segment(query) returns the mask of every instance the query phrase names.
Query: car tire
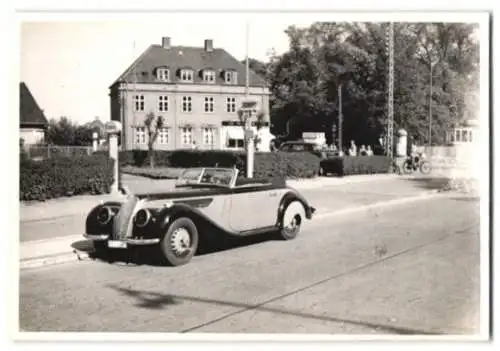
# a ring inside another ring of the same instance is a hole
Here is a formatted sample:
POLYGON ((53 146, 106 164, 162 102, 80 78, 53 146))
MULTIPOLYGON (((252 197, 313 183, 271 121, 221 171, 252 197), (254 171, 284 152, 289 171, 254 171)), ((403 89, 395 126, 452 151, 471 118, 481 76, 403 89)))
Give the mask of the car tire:
POLYGON ((300 231, 301 226, 302 222, 305 218, 305 211, 304 207, 301 202, 297 201, 292 201, 287 207, 283 215, 281 226, 279 233, 280 238, 286 240, 291 240, 296 238, 300 231))
POLYGON ((195 254, 198 247, 199 240, 199 236, 197 228, 193 221, 186 217, 180 217, 175 220, 169 225, 168 229, 160 243, 160 248, 163 258, 169 266, 180 266, 188 263, 195 254))

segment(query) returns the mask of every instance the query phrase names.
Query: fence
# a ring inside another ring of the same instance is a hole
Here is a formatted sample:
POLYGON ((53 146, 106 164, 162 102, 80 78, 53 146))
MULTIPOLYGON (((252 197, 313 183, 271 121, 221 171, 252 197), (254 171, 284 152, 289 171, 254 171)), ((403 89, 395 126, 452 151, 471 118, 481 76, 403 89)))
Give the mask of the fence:
POLYGON ((93 151, 92 146, 34 146, 24 145, 23 149, 27 158, 32 159, 42 159, 55 157, 60 156, 92 155, 93 151))

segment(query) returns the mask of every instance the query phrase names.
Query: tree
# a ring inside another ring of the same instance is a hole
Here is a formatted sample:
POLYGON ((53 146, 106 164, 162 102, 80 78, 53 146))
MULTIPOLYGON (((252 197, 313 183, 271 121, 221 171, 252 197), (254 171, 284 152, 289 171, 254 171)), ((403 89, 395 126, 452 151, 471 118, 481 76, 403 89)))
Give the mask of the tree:
MULTIPOLYGON (((271 119, 275 128, 273 132, 283 132, 287 124, 296 138, 303 130, 331 132, 336 122, 338 114, 338 87, 342 84, 343 132, 345 143, 353 139, 359 144, 375 144, 386 128, 388 119, 387 110, 388 57, 387 46, 387 35, 388 23, 355 23, 317 22, 306 28, 289 27, 286 31, 290 43, 289 50, 282 55, 272 57, 268 65, 268 78, 271 89, 271 119)), ((478 44, 474 37, 475 25, 456 23, 395 23, 394 31, 394 129, 404 128, 423 143, 427 140, 429 121, 430 63, 434 63, 432 86, 433 143, 444 143, 445 129, 468 114, 467 102, 478 88, 478 44)))
POLYGON ((46 139, 48 144, 59 145, 65 146, 74 145, 75 139, 75 131, 76 127, 67 117, 63 116, 59 120, 53 119, 50 120, 47 130, 46 139))
POLYGON ((148 137, 148 158, 150 163, 150 167, 153 168, 154 166, 154 144, 158 136, 159 132, 163 127, 164 121, 162 116, 155 116, 153 112, 149 112, 145 118, 144 124, 146 128, 148 137))

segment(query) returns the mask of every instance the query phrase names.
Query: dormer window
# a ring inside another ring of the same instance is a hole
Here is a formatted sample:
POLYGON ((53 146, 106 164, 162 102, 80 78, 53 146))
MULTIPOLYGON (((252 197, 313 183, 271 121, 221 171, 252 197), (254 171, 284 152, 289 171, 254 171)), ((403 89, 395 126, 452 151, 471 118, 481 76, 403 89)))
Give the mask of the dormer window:
POLYGON ((206 83, 215 83, 215 79, 216 75, 215 71, 211 70, 204 70, 203 73, 203 81, 206 83))
POLYGON ((157 80, 162 81, 169 81, 169 69, 167 68, 159 68, 156 70, 156 74, 157 80))
POLYGON ((182 69, 180 73, 180 78, 182 82, 193 82, 193 76, 194 78, 193 70, 189 69, 182 69))
POLYGON ((237 72, 235 71, 225 71, 224 75, 224 79, 226 84, 233 84, 233 85, 237 84, 237 72))

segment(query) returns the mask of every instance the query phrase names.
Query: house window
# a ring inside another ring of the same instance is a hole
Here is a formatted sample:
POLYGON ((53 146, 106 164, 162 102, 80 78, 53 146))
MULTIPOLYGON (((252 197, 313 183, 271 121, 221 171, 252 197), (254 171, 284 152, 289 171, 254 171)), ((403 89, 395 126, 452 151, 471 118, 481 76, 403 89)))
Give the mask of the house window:
POLYGON ((467 130, 463 130, 462 133, 462 142, 468 142, 468 132, 467 130))
POLYGON ((158 132, 158 143, 164 145, 169 143, 169 138, 168 129, 166 128, 160 128, 158 132))
POLYGON ((207 112, 214 112, 214 98, 212 97, 205 97, 204 100, 204 111, 207 112))
POLYGON ((135 130, 135 144, 146 144, 146 132, 145 127, 136 127, 135 130))
POLYGON ((164 95, 165 96, 159 96, 158 99, 158 111, 161 112, 167 112, 168 110, 168 96, 164 95))
POLYGON ((182 70, 181 71, 181 76, 180 74, 181 81, 186 82, 193 82, 193 71, 189 69, 184 69, 182 70))
POLYGON ((215 71, 214 71, 206 70, 208 71, 203 71, 203 81, 207 83, 214 83, 215 81, 215 71))
POLYGON ((189 96, 184 96, 182 99, 182 111, 185 112, 191 112, 192 110, 192 98, 189 96))
POLYGON ((243 148, 244 146, 244 140, 242 139, 230 139, 232 138, 228 139, 227 146, 229 148, 243 148))
POLYGON ((144 95, 134 95, 133 100, 134 98, 134 103, 135 111, 144 111, 144 95))
POLYGON ((237 72, 233 71, 226 71, 225 74, 225 83, 228 84, 236 84, 237 82, 237 72))
POLYGON ((166 68, 159 68, 156 73, 157 75, 157 79, 161 81, 169 81, 169 70, 166 68))
POLYGON ((206 128, 203 128, 203 144, 206 145, 214 145, 215 128, 208 127, 204 127, 206 128))
POLYGON ((231 98, 227 98, 227 112, 232 113, 236 112, 236 99, 233 97, 229 97, 231 98))
POLYGON ((193 143, 193 139, 192 128, 190 127, 184 127, 182 128, 181 129, 181 141, 183 145, 192 145, 193 143))

